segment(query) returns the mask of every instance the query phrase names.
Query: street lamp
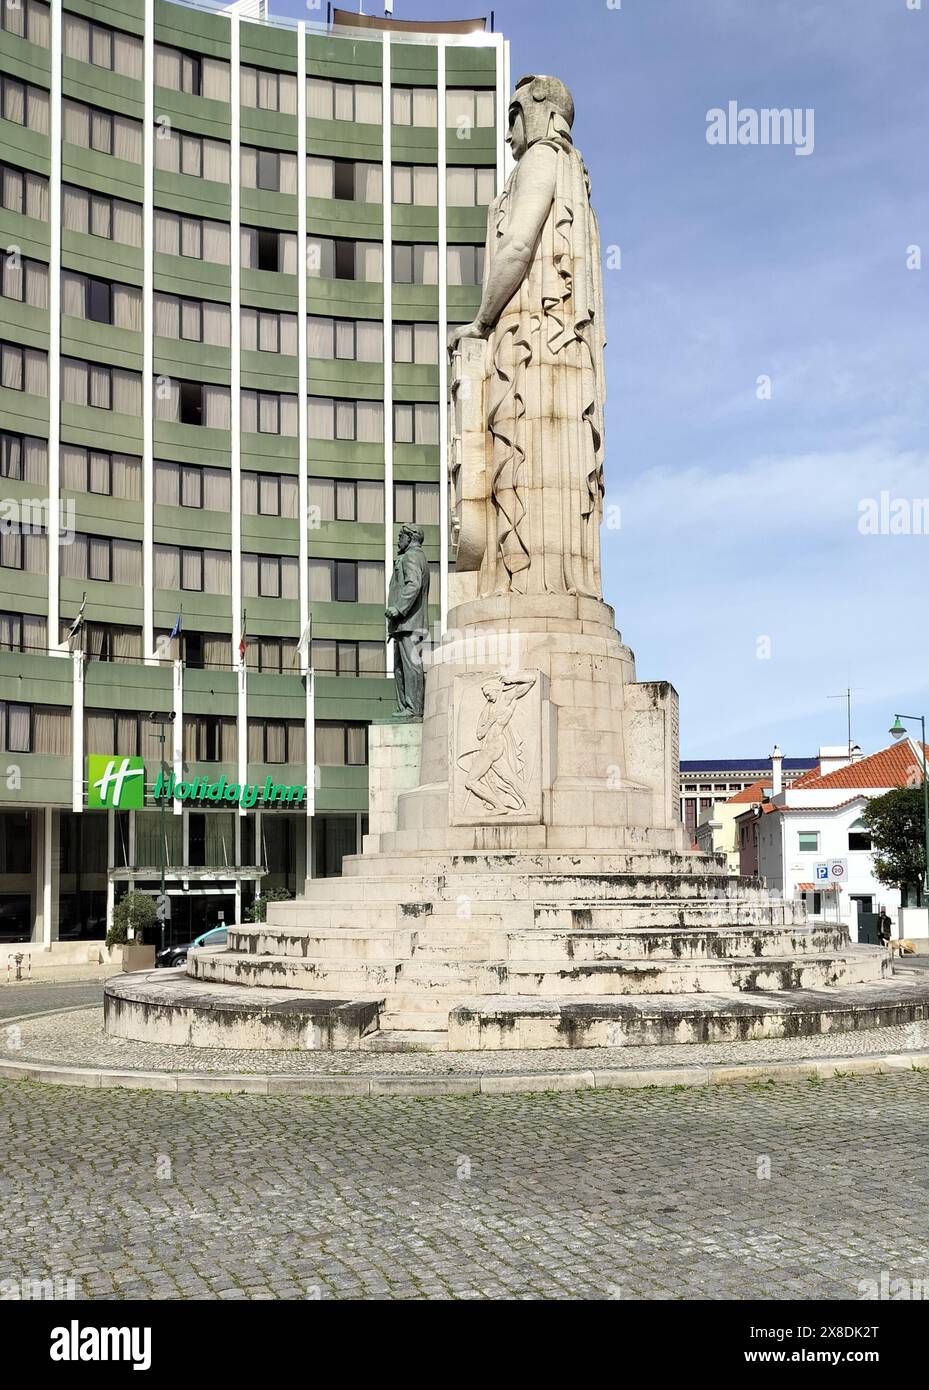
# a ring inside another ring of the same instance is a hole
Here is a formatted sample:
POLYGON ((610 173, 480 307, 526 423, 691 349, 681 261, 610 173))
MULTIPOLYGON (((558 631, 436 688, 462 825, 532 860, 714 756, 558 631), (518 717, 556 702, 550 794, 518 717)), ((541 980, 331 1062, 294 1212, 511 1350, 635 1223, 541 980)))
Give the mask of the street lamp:
POLYGON ((926 859, 923 877, 923 895, 926 900, 927 911, 929 908, 929 852, 929 783, 927 779, 926 740, 926 724, 925 715, 917 716, 902 716, 896 713, 894 722, 889 731, 896 740, 906 735, 905 722, 921 723, 920 751, 922 760, 922 776, 924 819, 925 853, 926 859))
MULTIPOLYGON (((165 726, 174 724, 174 711, 165 713, 153 712, 149 714, 149 722, 157 726, 160 749, 160 758, 163 789, 167 781, 167 767, 165 757, 165 726)), ((165 794, 163 790, 160 800, 160 824, 159 847, 160 875, 160 896, 163 904, 165 897, 166 859, 165 794)), ((165 916, 160 912, 160 949, 165 950, 165 916)))

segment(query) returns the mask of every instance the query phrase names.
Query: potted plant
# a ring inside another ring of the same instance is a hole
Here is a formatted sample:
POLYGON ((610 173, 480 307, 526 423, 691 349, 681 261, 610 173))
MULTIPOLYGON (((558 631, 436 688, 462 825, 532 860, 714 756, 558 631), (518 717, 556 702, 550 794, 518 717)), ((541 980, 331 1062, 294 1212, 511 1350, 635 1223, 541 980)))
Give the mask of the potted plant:
POLYGON ((144 944, 144 930, 157 924, 157 912, 153 899, 144 893, 129 892, 123 896, 114 909, 112 924, 107 933, 106 945, 109 950, 118 945, 122 947, 122 968, 126 972, 155 968, 155 946, 144 944))

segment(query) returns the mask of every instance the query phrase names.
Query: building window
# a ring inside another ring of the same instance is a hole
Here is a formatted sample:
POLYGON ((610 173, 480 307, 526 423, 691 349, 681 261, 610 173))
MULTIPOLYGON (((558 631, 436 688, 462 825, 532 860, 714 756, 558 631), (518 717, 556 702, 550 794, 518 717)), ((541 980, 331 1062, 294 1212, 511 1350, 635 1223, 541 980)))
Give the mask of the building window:
POLYGON ((392 122, 396 125, 403 125, 423 128, 436 127, 438 116, 438 98, 437 89, 432 87, 412 87, 394 86, 391 93, 392 101, 392 122))
POLYGON ((47 647, 47 626, 45 617, 8 612, 0 612, 0 651, 45 651, 47 647))
POLYGON ((0 204, 4 209, 22 214, 43 221, 48 221, 49 213, 49 182, 46 177, 5 163, 0 163, 0 204))
POLYGON ((178 381, 172 378, 156 377, 154 386, 156 419, 212 429, 227 430, 231 427, 230 387, 178 381))
POLYGON ((496 172, 493 166, 450 166, 447 171, 447 203, 449 207, 479 207, 488 206, 496 196, 496 172))
POLYGON ((63 48, 65 56, 77 61, 94 65, 137 80, 143 78, 143 43, 141 38, 117 29, 84 19, 70 13, 64 13, 63 48))
MULTIPOLYGON (((242 267, 247 269, 289 274, 297 274, 297 239, 295 233, 280 233, 265 229, 242 227, 240 238, 242 267)), ((312 259, 312 252, 308 249, 308 272, 314 274, 309 264, 312 259)))
POLYGON ((177 215, 156 208, 154 216, 155 238, 155 249, 157 253, 204 260, 211 263, 228 265, 230 260, 230 230, 228 224, 207 219, 177 215))
POLYGON ((438 363, 438 325, 434 323, 413 323, 395 322, 393 326, 393 357, 395 362, 422 365, 434 365, 438 363))
POLYGON ((227 61, 189 52, 163 44, 155 44, 155 84, 169 90, 228 103, 230 91, 230 69, 227 61))
POLYGON ((296 556, 288 556, 242 553, 242 579, 243 593, 248 597, 265 597, 292 600, 297 599, 299 592, 299 566, 296 556))
POLYGON ((253 109, 276 111, 286 114, 296 114, 296 101, 297 85, 295 76, 246 65, 241 65, 240 70, 240 97, 242 106, 253 109))
POLYGON ((850 826, 848 834, 848 851, 865 851, 870 852, 872 848, 871 832, 860 818, 850 826))
POLYGON ((242 187, 293 195, 297 193, 297 161, 294 153, 243 146, 240 155, 241 183, 242 187))
POLYGON ((339 238, 309 236, 307 242, 307 271, 310 276, 319 278, 353 280, 371 283, 380 283, 383 279, 383 247, 381 243, 339 238))
POLYGON ((48 308, 48 265, 21 255, 18 250, 0 253, 0 295, 37 308, 48 308))
POLYGON ((386 671, 386 656, 383 642, 324 639, 319 639, 312 642, 312 666, 318 674, 338 676, 383 676, 386 671))
POLYGON ((66 230, 90 235, 139 248, 142 241, 142 208, 137 204, 103 194, 95 193, 66 184, 62 189, 62 225, 66 230))
POLYGON ((49 92, 45 89, 12 77, 4 73, 0 77, 0 113, 4 119, 40 134, 47 135, 49 130, 49 92))
POLYGON ((805 853, 814 853, 819 851, 820 841, 820 835, 818 831, 798 831, 798 851, 805 853))
POLYGON ((36 574, 48 574, 48 548, 47 535, 41 525, 25 522, 6 522, 0 533, 0 566, 10 569, 17 569, 36 574))
POLYGON ((48 396, 48 353, 42 350, 25 348, 8 342, 0 342, 0 384, 3 388, 22 391, 32 395, 48 396))
POLYGON ((384 486, 381 480, 369 480, 318 478, 313 477, 309 483, 310 517, 320 522, 341 521, 372 523, 384 523, 384 486))
POLYGON ((440 505, 439 485, 434 483, 394 482, 394 520, 398 523, 415 523, 421 525, 438 525, 440 521, 439 509, 440 505))
POLYGON ((62 274, 62 312, 68 316, 139 332, 142 327, 142 292, 139 288, 65 270, 62 274))
POLYGON ((62 357, 61 400, 70 404, 93 407, 136 417, 141 414, 141 377, 139 373, 72 358, 62 357))
POLYGON ((473 128, 492 128, 495 124, 495 89, 448 88, 446 92, 446 125, 459 130, 473 128))
POLYGON ((439 408, 437 403, 413 403, 395 402, 393 410, 394 424, 394 442, 400 444, 437 445, 439 441, 439 408))
POLYGON ((138 587, 142 582, 142 546, 140 542, 111 537, 73 533, 69 544, 60 546, 61 577, 87 579, 138 587))
POLYGON ((296 437, 298 422, 297 396, 280 393, 245 390, 241 392, 241 429, 243 433, 254 433, 271 434, 286 437, 296 437))
POLYGON ((259 638, 247 638, 246 664, 251 670, 280 674, 287 674, 299 672, 299 657, 296 640, 283 638, 263 637, 259 638))
POLYGON ((0 751, 28 753, 32 751, 32 710, 30 705, 0 700, 0 751))
POLYGON ((379 162, 308 156, 307 161, 307 190, 310 197, 332 200, 344 200, 380 204, 383 199, 383 175, 382 166, 379 162))
POLYGON ((278 516, 289 519, 298 519, 298 481, 295 476, 261 472, 243 471, 241 476, 242 482, 242 512, 246 515, 278 516))
POLYGON ((231 556, 229 551, 161 545, 154 545, 155 588, 167 590, 190 590, 213 594, 228 595, 231 591, 231 556))
POLYGON ((101 494, 129 500, 140 500, 142 467, 140 457, 66 444, 62 444, 60 452, 60 477, 62 490, 101 494))
POLYGON ((383 358, 383 324, 378 320, 359 320, 310 315, 308 319, 308 356, 320 360, 344 360, 370 362, 381 362, 383 358))
POLYGON ((450 245, 447 249, 447 268, 448 284, 454 286, 476 286, 483 283, 485 250, 484 245, 450 245))
POLYGON ((161 338, 201 342, 216 346, 229 346, 231 337, 229 305, 210 301, 202 301, 159 292, 154 293, 154 334, 161 338))
MULTIPOLYGON (((141 628, 94 622, 86 622, 83 629, 82 642, 84 652, 88 659, 119 663, 140 661, 142 656, 141 628)), ((61 624, 61 642, 66 641, 70 624, 65 620, 61 624)))
POLYGON ((47 440, 8 431, 0 431, 0 477, 42 484, 48 484, 48 465, 47 440))
POLYGON ((0 7, 0 29, 6 32, 23 38, 42 47, 48 48, 50 44, 50 6, 40 0, 2 0, 0 7))
POLYGON ((102 153, 133 163, 141 163, 143 147, 142 122, 109 111, 65 98, 62 105, 62 132, 65 143, 102 153))
POLYGON ((198 508, 228 514, 231 506, 231 476, 228 469, 174 463, 168 461, 154 460, 154 496, 156 504, 198 508))
POLYGON ((438 285, 438 246, 430 243, 395 243, 393 247, 393 281, 399 284, 415 284, 438 285))
POLYGON ((306 763, 306 730, 302 721, 264 719, 248 721, 248 761, 255 763, 306 763))
POLYGON ((235 763, 237 755, 236 722, 234 718, 222 716, 201 716, 185 715, 183 726, 183 754, 185 761, 200 762, 218 762, 235 763))
POLYGON ((199 178, 208 181, 228 184, 230 175, 230 148, 228 143, 162 126, 155 122, 155 166, 157 170, 199 178))
POLYGON ((296 356, 298 349, 296 314, 243 307, 241 313, 241 345, 243 350, 296 356))
POLYGON ((380 126, 383 122, 382 91, 380 85, 327 79, 311 76, 307 80, 307 117, 318 119, 347 121, 380 126))
POLYGON ((384 565, 378 561, 362 561, 323 559, 311 557, 309 561, 310 602, 341 602, 379 604, 385 600, 384 565))
POLYGON ((311 396, 309 400, 308 423, 308 434, 311 439, 333 441, 354 441, 370 443, 383 443, 383 405, 382 401, 348 400, 311 396))
POLYGON ((346 766, 365 765, 368 759, 367 740, 367 723, 345 723, 333 721, 317 721, 315 728, 315 747, 317 763, 322 766, 346 766))
POLYGON ((421 206, 436 206, 438 201, 438 171, 435 165, 413 165, 395 164, 392 168, 392 199, 394 203, 421 206))

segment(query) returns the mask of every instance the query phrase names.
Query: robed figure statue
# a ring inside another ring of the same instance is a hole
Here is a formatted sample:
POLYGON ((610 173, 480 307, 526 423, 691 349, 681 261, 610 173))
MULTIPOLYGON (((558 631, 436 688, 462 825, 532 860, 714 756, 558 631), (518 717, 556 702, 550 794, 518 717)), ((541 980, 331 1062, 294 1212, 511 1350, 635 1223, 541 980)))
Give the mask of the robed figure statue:
POLYGON ((506 185, 489 209, 483 296, 476 320, 450 334, 449 346, 459 363, 469 339, 484 339, 482 415, 485 444, 480 464, 483 482, 464 479, 465 506, 471 505, 471 529, 479 538, 458 550, 457 569, 480 569, 480 593, 562 593, 602 598, 599 538, 603 491, 604 317, 598 222, 591 206, 588 172, 571 138, 575 104, 567 87, 556 78, 535 75, 519 81, 510 107, 508 141, 517 164, 506 185))

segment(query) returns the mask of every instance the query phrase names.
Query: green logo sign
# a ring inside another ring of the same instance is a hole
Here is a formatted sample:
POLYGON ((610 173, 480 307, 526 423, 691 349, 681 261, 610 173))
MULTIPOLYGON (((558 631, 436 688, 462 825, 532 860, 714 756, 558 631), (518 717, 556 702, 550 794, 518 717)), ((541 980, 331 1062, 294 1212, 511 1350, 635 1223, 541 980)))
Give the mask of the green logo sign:
POLYGON ((124 757, 101 755, 89 755, 87 759, 87 805, 89 809, 142 809, 144 805, 145 779, 144 763, 142 757, 124 757))

